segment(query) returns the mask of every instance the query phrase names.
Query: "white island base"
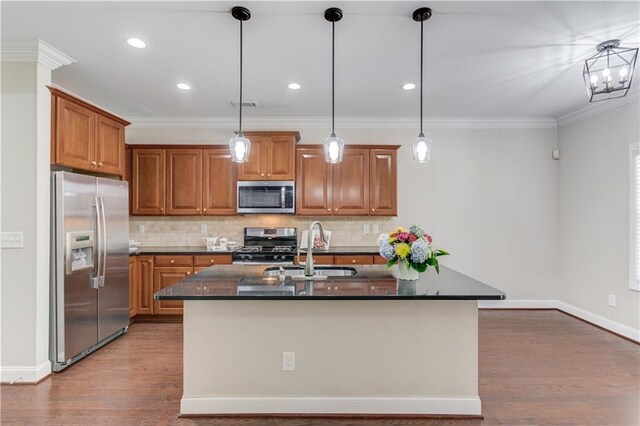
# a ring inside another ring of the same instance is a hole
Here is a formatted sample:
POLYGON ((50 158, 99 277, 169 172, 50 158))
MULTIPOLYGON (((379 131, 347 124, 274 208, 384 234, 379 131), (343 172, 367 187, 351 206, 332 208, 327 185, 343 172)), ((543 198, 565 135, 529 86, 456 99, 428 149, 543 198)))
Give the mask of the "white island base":
POLYGON ((184 300, 184 392, 181 404, 181 415, 277 414, 416 415, 481 415, 481 403, 478 393, 478 313, 476 300, 249 300, 184 300), (283 352, 295 352, 295 371, 282 371, 283 352))

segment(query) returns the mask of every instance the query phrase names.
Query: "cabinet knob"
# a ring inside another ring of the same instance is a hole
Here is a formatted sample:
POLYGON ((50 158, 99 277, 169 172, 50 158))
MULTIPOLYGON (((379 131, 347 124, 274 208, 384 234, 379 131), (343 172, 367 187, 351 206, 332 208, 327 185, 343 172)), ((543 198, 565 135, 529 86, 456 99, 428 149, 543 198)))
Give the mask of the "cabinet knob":
POLYGON ((196 211, 199 212, 200 210, 200 208, 197 208, 196 211))
POLYGON ((207 208, 203 208, 203 211, 206 212, 207 210, 207 208))
POLYGON ((198 271, 194 271, 194 275, 198 273, 198 271))
POLYGON ((336 212, 339 210, 336 208, 333 210, 336 212))
POLYGON ((328 208, 329 213, 331 210, 331 208, 328 208))
POLYGON ((264 177, 266 175, 264 173, 260 173, 262 174, 260 175, 264 177))
POLYGON ((99 166, 103 166, 103 162, 98 162, 97 165, 99 166))
POLYGON ((90 165, 91 164, 95 166, 97 163, 96 161, 90 161, 90 165))
POLYGON ((373 286, 371 286, 371 290, 374 290, 376 288, 373 286))
POLYGON ((185 274, 190 275, 191 275, 191 271, 189 271, 185 274))
POLYGON ((161 210, 159 211, 164 212, 164 209, 162 208, 159 209, 161 210))
POLYGON ((173 260, 172 258, 170 261, 171 264, 174 264, 175 262, 174 258, 173 260))
POLYGON ((356 260, 354 259, 352 259, 352 263, 355 264, 356 262, 356 260))
POLYGON ((375 209, 373 208, 370 210, 373 212, 375 212, 375 209))
POLYGON ((214 264, 215 262, 214 258, 213 260, 212 258, 210 261, 210 264, 214 264))
POLYGON ((269 177, 272 175, 269 173, 266 175, 269 177))

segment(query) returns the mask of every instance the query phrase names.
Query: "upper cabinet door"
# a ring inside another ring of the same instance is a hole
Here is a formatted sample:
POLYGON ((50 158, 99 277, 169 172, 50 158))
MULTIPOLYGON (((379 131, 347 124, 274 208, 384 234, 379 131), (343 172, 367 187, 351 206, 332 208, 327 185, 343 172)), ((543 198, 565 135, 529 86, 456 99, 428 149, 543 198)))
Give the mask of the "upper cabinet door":
POLYGON ((332 215, 332 170, 331 165, 325 162, 323 149, 303 148, 296 149, 296 214, 300 215, 321 216, 332 215))
POLYGON ((342 162, 333 166, 333 215, 367 215, 369 210, 369 149, 346 149, 343 158, 342 162))
POLYGON ((290 135, 276 136, 272 136, 268 138, 266 159, 267 165, 266 169, 267 175, 267 180, 295 180, 295 147, 296 141, 294 136, 290 135))
POLYGON ((111 119, 97 114, 96 127, 96 149, 97 171, 103 173, 123 175, 125 170, 125 162, 124 125, 111 119))
POLYGON ((397 216, 397 151, 394 149, 370 149, 370 215, 385 216, 397 216))
POLYGON ((198 149, 171 149, 166 151, 167 171, 167 214, 174 215, 197 215, 201 214, 202 201, 202 150, 198 149))
POLYGON ((248 162, 238 164, 238 180, 243 180, 258 181, 267 179, 266 174, 267 139, 266 137, 248 133, 244 135, 251 141, 251 148, 248 162))
POLYGON ((132 176, 130 184, 131 198, 131 213, 134 215, 164 215, 165 203, 165 149, 132 149, 132 176))
POLYGON ((96 170, 97 164, 95 160, 95 138, 96 134, 95 125, 96 116, 95 112, 62 98, 56 97, 56 118, 55 123, 56 127, 54 144, 53 149, 53 163, 79 169, 92 171, 96 170))
POLYGON ((235 163, 231 162, 228 148, 217 148, 213 149, 203 149, 203 215, 236 215, 237 168, 235 163))

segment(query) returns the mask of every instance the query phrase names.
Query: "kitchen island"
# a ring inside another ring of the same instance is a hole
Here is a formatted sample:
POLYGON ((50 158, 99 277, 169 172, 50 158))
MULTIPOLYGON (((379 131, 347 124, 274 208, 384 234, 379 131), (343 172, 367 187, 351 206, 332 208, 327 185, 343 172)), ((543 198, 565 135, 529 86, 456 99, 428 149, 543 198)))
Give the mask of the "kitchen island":
POLYGON ((361 265, 355 275, 331 276, 321 280, 307 281, 278 276, 276 267, 269 277, 263 274, 265 266, 215 266, 154 294, 157 300, 184 300, 184 390, 180 415, 278 414, 427 415, 481 415, 481 404, 478 392, 478 325, 477 300, 504 300, 505 293, 443 266, 439 276, 432 271, 422 274, 418 281, 397 280, 383 265, 361 265))

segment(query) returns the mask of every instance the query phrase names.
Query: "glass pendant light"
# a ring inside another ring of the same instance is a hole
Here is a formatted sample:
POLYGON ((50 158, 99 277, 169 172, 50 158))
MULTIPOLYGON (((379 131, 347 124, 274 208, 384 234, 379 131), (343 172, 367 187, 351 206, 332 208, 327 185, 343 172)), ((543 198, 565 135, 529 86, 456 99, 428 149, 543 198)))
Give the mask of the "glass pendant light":
POLYGON ((251 148, 251 141, 242 134, 242 124, 243 84, 242 74, 243 68, 243 50, 242 25, 243 21, 249 20, 251 16, 249 10, 243 7, 237 6, 232 8, 231 12, 232 16, 240 22, 240 82, 239 121, 238 134, 229 140, 229 147, 232 162, 241 163, 247 162, 249 159, 251 148))
POLYGON ((424 21, 430 18, 432 14, 431 8, 423 7, 414 11, 412 16, 414 21, 420 22, 420 35, 421 39, 420 44, 420 133, 413 141, 412 146, 413 160, 420 163, 425 163, 430 161, 432 153, 432 141, 430 137, 426 136, 423 131, 423 48, 423 27, 424 21))
POLYGON ((341 9, 337 8, 330 8, 325 11, 324 16, 326 20, 332 23, 332 131, 330 137, 327 138, 324 143, 325 162, 333 164, 342 162, 344 151, 344 140, 335 134, 335 23, 341 20, 343 16, 341 9))

